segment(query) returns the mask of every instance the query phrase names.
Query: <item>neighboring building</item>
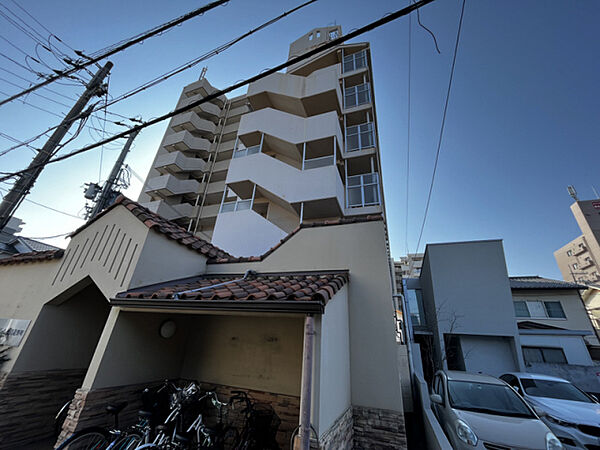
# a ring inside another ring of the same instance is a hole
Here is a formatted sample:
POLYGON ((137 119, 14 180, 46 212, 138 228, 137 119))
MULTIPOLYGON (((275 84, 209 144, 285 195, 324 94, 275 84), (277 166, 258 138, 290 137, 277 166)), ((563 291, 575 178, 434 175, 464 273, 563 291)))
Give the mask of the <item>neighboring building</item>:
MULTIPOLYGON (((144 206, 176 222, 188 230, 237 256, 257 255, 266 251, 303 223, 384 213, 370 46, 367 42, 338 45, 290 68, 284 73, 276 73, 250 84, 246 94, 230 99, 223 96, 173 118, 169 124, 139 199, 144 206)), ((299 55, 341 34, 341 26, 314 29, 290 45, 289 57, 299 55)), ((184 88, 178 103, 180 107, 217 91, 203 78, 184 88)))
POLYGON ((33 239, 15 235, 22 230, 23 221, 17 218, 12 217, 4 228, 0 232, 0 259, 12 256, 16 254, 25 253, 36 251, 41 251, 60 250, 56 247, 33 239))
POLYGON ((410 254, 410 253, 405 256, 401 256, 398 261, 394 261, 394 263, 396 274, 396 278, 400 277, 403 278, 418 278, 420 274, 423 263, 424 254, 422 253, 410 254))
POLYGON ((535 276, 521 277, 508 277, 501 240, 427 244, 421 276, 417 279, 404 279, 405 303, 410 319, 410 339, 419 345, 422 365, 425 377, 430 377, 435 369, 442 368, 484 373, 496 376, 502 373, 516 370, 550 374, 569 379, 587 391, 599 392, 600 388, 590 350, 595 350, 599 343, 579 292, 587 286, 535 276))
MULTIPOLYGON (((596 334, 599 335, 600 331, 600 287, 596 286, 587 286, 587 289, 583 291, 581 295, 587 312, 590 319, 596 331, 596 334)), ((600 350, 596 353, 600 361, 600 350)))
POLYGON ((564 280, 573 282, 591 284, 600 282, 600 243, 600 200, 590 200, 586 201, 577 201, 571 205, 571 209, 582 233, 582 235, 576 238, 558 250, 554 252, 554 255, 564 280))

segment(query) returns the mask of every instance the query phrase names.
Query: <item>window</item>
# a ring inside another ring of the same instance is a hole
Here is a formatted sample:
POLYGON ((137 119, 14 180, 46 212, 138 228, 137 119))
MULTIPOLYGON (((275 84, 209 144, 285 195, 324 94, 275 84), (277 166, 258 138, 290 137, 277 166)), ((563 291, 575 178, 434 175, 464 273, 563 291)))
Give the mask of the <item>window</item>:
POLYGON ((514 301, 513 304, 515 312, 515 316, 518 318, 554 318, 565 319, 566 317, 560 301, 514 301))
POLYGON ((347 207, 360 207, 379 204, 378 173, 371 173, 369 174, 350 176, 347 179, 347 207))
POLYGON ((577 270, 578 269, 578 265, 579 264, 575 263, 573 264, 572 265, 573 269, 577 270))
POLYGON ((523 356, 526 364, 537 363, 551 363, 566 364, 567 362, 564 352, 561 348, 539 347, 530 347, 522 346, 523 356))
POLYGON ((336 39, 338 36, 338 31, 336 30, 334 30, 329 32, 329 39, 336 39))
POLYGON ((573 256, 573 252, 572 250, 568 250, 567 252, 567 256, 573 256))
POLYGON ((311 33, 308 38, 309 41, 312 41, 313 39, 313 33, 311 33))
POLYGON ((346 127, 346 151, 350 152, 367 148, 374 147, 374 128, 372 122, 368 122, 360 125, 346 127))
POLYGON ((350 87, 345 89, 344 96, 344 107, 349 108, 365 104, 370 102, 370 96, 369 83, 363 83, 365 84, 350 87))
POLYGON ((366 51, 364 50, 359 52, 348 55, 343 57, 343 65, 342 69, 343 73, 350 72, 362 68, 366 67, 366 51))

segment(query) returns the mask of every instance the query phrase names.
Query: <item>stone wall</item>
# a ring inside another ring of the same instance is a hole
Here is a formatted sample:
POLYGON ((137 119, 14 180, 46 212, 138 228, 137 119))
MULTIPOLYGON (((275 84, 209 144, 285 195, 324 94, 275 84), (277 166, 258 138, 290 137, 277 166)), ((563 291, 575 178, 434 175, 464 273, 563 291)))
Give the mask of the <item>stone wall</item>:
POLYGON ((403 449, 407 448, 405 427, 403 414, 401 412, 355 406, 353 408, 353 440, 354 448, 361 449, 377 449, 382 450, 403 449))
MULTIPOLYGON (((129 425, 135 423, 138 410, 142 408, 141 395, 144 388, 161 384, 159 382, 149 383, 90 390, 77 390, 70 408, 57 444, 76 431, 89 426, 105 426, 113 424, 111 417, 105 413, 106 404, 127 401, 128 405, 119 416, 119 425, 129 425)), ((220 401, 227 402, 231 396, 231 390, 243 390, 256 402, 270 404, 281 420, 277 436, 277 441, 282 449, 289 449, 289 441, 292 433, 298 423, 300 397, 237 388, 235 387, 201 383, 202 390, 212 390, 217 392, 220 401)), ((241 404, 235 409, 230 411, 227 420, 240 429, 243 424, 243 418, 241 404)), ((216 420, 217 413, 215 409, 209 409, 209 413, 204 416, 205 423, 209 426, 216 420)), ((178 384, 186 384, 182 382, 178 384)))
POLYGON ((352 407, 350 407, 338 418, 330 428, 320 439, 321 448, 325 450, 342 450, 352 448, 353 438, 353 416, 352 407))
POLYGON ((0 448, 13 448, 26 445, 39 440, 51 437, 54 432, 54 417, 62 406, 73 397, 74 392, 82 383, 86 370, 79 370, 61 370, 12 373, 4 378, 3 384, 0 390, 0 448))

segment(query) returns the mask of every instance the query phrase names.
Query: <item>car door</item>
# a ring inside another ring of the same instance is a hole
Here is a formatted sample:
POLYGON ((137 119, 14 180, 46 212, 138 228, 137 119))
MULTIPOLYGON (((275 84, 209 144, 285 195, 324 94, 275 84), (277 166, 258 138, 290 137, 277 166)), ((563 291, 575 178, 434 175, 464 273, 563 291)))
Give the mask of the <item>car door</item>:
POLYGON ((434 411, 442 428, 443 428, 446 434, 448 435, 452 420, 450 416, 451 413, 448 407, 447 395, 446 388, 445 378, 442 373, 438 373, 434 378, 433 387, 433 392, 440 395, 442 399, 442 404, 434 404, 434 411))

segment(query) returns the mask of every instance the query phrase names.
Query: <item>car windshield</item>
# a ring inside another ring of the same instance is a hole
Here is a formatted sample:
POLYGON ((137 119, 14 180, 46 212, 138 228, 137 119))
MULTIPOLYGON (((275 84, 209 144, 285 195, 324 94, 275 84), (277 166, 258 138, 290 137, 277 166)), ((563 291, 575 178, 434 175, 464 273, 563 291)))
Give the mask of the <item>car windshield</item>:
POLYGON ((582 392, 570 383, 557 381, 526 378, 522 378, 521 381, 526 394, 537 397, 545 397, 557 399, 576 401, 590 403, 594 402, 582 392))
POLYGON ((505 385, 463 381, 449 380, 448 387, 449 400, 452 407, 456 409, 498 415, 533 418, 534 416, 531 411, 512 389, 505 385))

